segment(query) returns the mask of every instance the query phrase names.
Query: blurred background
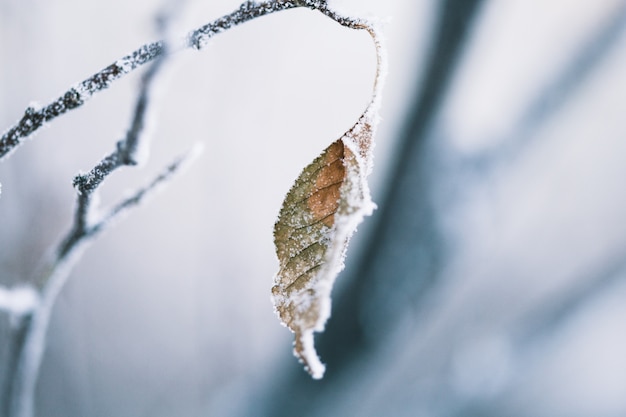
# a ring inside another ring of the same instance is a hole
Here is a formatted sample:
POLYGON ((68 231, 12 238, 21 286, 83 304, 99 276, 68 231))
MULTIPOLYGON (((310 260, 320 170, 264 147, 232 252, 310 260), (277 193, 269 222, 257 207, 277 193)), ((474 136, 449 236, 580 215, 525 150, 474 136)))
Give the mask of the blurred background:
MULTIPOLYGON (((277 266, 272 241, 272 228, 283 198, 302 168, 352 125, 368 101, 375 70, 375 55, 369 35, 345 29, 318 13, 303 9, 269 15, 217 36, 203 52, 183 52, 171 61, 157 90, 150 161, 143 167, 117 171, 101 188, 101 203, 109 206, 154 176, 166 163, 199 141, 206 151, 188 171, 93 243, 75 268, 54 309, 36 396, 37 416, 430 416, 618 417, 626 415, 626 198, 623 185, 626 174, 626 2, 615 0, 589 2, 501 0, 378 1, 331 0, 342 11, 384 19, 390 63, 370 185, 379 209, 361 225, 348 252, 347 264, 333 292, 333 314, 324 333, 315 338, 328 371, 322 381, 311 380, 292 355, 292 334, 280 325, 268 297, 277 266)), ((141 70, 121 80, 81 108, 54 121, 0 165, 0 284, 10 286, 35 280, 48 256, 70 227, 75 197, 71 182, 76 173, 90 169, 122 139, 129 122, 141 70)), ((154 38, 157 1, 0 0, 0 130, 12 125, 32 101, 47 103, 76 83, 154 38)), ((173 32, 182 34, 239 7, 238 0, 188 1, 173 32)), ((0 316, 0 382, 5 385, 10 318, 0 316)))

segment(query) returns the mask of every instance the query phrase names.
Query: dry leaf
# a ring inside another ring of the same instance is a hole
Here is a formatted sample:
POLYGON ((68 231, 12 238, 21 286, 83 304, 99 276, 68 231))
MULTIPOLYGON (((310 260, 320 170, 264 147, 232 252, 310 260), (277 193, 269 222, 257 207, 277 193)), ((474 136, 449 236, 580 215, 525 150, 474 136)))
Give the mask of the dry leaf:
POLYGON ((385 60, 379 37, 375 29, 363 23, 360 27, 367 30, 374 40, 378 61, 377 72, 371 101, 355 125, 338 140, 334 142, 303 170, 284 200, 279 217, 274 228, 274 241, 280 269, 274 278, 272 297, 275 308, 283 324, 295 333, 294 354, 298 357, 312 377, 318 379, 324 375, 325 367, 318 357, 314 347, 313 332, 323 330, 330 313, 330 295, 335 279, 344 266, 344 257, 349 240, 364 216, 371 214, 375 206, 371 200, 366 178, 370 174, 372 163, 372 138, 378 119, 381 86, 385 71, 385 60))
POLYGON ((374 205, 371 200, 366 178, 371 166, 371 144, 375 114, 369 107, 353 128, 340 139, 331 144, 323 153, 304 169, 285 199, 274 229, 274 239, 280 266, 272 290, 274 305, 283 323, 295 333, 295 354, 304 364, 308 372, 315 378, 322 378, 325 367, 318 358, 313 345, 313 331, 323 331, 326 320, 330 315, 330 294, 335 278, 343 267, 343 261, 349 239, 365 215, 371 215, 374 205))

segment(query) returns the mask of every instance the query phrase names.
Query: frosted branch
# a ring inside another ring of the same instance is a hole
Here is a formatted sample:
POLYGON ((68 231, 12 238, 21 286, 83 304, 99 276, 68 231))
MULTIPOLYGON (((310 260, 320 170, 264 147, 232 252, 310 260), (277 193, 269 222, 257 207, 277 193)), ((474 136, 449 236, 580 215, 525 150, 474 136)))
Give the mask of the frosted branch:
MULTIPOLYGON (((129 197, 125 199, 111 209, 108 213, 92 224, 88 221, 84 221, 84 225, 80 227, 75 226, 63 243, 55 261, 49 270, 49 274, 44 279, 40 305, 34 312, 24 343, 22 354, 18 366, 18 374, 14 382, 14 391, 12 409, 13 415, 19 417, 31 417, 33 412, 32 407, 37 378, 44 350, 46 336, 52 309, 60 292, 68 278, 73 265, 84 247, 106 229, 112 222, 130 209, 137 206, 170 180, 198 155, 200 148, 196 146, 189 152, 177 158, 146 186, 137 190, 129 197)), ((87 206, 91 199, 86 200, 87 206)))
POLYGON ((129 197, 123 200, 112 208, 102 217, 100 221, 91 228, 93 233, 97 233, 105 227, 112 221, 122 215, 128 210, 138 205, 151 195, 156 192, 176 175, 180 173, 196 159, 202 151, 202 145, 196 144, 192 149, 172 161, 167 167, 146 186, 137 190, 129 197))
MULTIPOLYGON (((73 86, 60 97, 49 104, 40 108, 32 106, 27 108, 19 121, 3 133, 0 139, 0 160, 21 144, 23 140, 31 135, 45 124, 69 111, 81 106, 98 92, 107 88, 115 81, 139 67, 161 56, 166 52, 163 40, 144 45, 131 53, 83 81, 73 86)), ((232 27, 258 17, 278 11, 299 6, 294 1, 273 1, 265 3, 244 2, 235 12, 220 18, 189 33, 179 45, 173 45, 172 51, 188 48, 201 49, 211 37, 232 27)))
POLYGON ((107 88, 115 81, 136 69, 167 53, 171 53, 186 49, 192 49, 201 50, 213 36, 246 22, 273 13, 299 7, 304 7, 319 11, 344 26, 356 29, 365 29, 371 32, 372 26, 362 19, 343 16, 328 8, 326 0, 272 0, 263 2, 246 1, 235 11, 188 33, 186 37, 173 44, 166 50, 164 40, 146 44, 83 81, 71 87, 53 102, 42 107, 31 106, 26 109, 23 116, 18 122, 3 133, 0 139, 0 161, 18 147, 21 143, 47 123, 71 110, 75 109, 81 106, 97 93, 107 88))
POLYGON ((93 168, 86 174, 79 174, 74 179, 73 184, 78 194, 73 228, 60 247, 57 257, 62 258, 70 251, 75 243, 90 234, 93 227, 90 223, 90 218, 93 211, 92 204, 94 193, 106 178, 117 169, 124 166, 136 165, 139 161, 138 153, 141 146, 147 147, 146 140, 143 136, 149 101, 149 92, 156 75, 162 64, 162 60, 158 59, 147 71, 142 79, 139 92, 130 127, 125 138, 118 142, 114 151, 105 157, 93 168))
POLYGON ((3 133, 0 142, 0 160, 21 144, 22 140, 30 136, 46 123, 67 112, 81 106, 96 93, 109 87, 115 80, 119 79, 133 70, 163 54, 165 45, 161 42, 155 42, 143 46, 83 81, 73 86, 60 97, 49 104, 40 108, 31 106, 26 109, 22 118, 13 126, 3 133))

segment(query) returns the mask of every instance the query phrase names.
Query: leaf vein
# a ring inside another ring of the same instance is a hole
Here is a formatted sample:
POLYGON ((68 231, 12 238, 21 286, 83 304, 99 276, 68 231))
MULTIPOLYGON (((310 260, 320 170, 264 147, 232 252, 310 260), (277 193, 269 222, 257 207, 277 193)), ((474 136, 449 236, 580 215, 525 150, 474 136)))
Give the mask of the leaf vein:
POLYGON ((336 212, 333 212, 311 223, 293 228, 287 226, 287 228, 291 230, 289 234, 286 238, 285 240, 289 240, 294 239, 293 237, 294 233, 305 228, 313 226, 322 222, 328 218, 336 214, 336 212))
POLYGON ((285 287, 285 290, 288 291, 308 274, 314 270, 319 268, 324 264, 322 263, 315 265, 303 272, 297 277, 296 277, 292 283, 285 287))
POLYGON ((289 206, 290 211, 296 210, 295 206, 310 199, 312 197, 319 193, 319 192, 329 188, 336 185, 341 184, 343 183, 344 179, 340 179, 342 180, 327 185, 316 190, 302 199, 294 202, 293 204, 289 206))

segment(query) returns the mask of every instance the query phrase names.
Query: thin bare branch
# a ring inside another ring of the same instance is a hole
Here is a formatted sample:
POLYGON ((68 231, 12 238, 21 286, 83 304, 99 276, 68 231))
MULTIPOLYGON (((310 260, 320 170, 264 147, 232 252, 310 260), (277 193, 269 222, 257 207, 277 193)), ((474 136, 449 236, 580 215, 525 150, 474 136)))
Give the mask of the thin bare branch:
POLYGON ((161 42, 155 42, 143 46, 132 53, 110 65, 92 76, 72 87, 60 97, 49 104, 40 108, 32 106, 26 109, 22 118, 13 126, 3 133, 0 142, 0 160, 21 144, 23 139, 28 137, 51 120, 81 106, 96 93, 107 88, 116 80, 142 65, 163 54, 165 45, 161 42))
POLYGON ((19 417, 29 417, 33 415, 33 404, 34 392, 44 351, 46 336, 52 309, 61 290, 64 286, 75 263, 79 258, 84 248, 111 225, 113 221, 118 219, 129 210, 137 206, 161 188, 185 167, 195 159, 200 149, 197 145, 192 150, 177 158, 147 185, 137 190, 129 197, 123 200, 93 224, 87 222, 83 230, 79 233, 73 229, 65 240, 62 248, 54 262, 48 269, 48 273, 43 281, 44 285, 41 291, 41 302, 27 323, 28 328, 25 335, 13 384, 12 407, 12 416, 19 417))
POLYGON ((42 107, 31 106, 26 109, 21 119, 3 133, 0 139, 0 161, 19 146, 25 138, 29 137, 47 123, 71 110, 75 109, 81 106, 97 93, 107 88, 115 81, 136 69, 167 53, 171 53, 186 49, 192 49, 201 50, 212 37, 242 23, 270 14, 281 11, 300 7, 304 7, 319 11, 344 26, 356 29, 371 29, 365 20, 342 16, 328 8, 326 0, 272 0, 263 2, 246 1, 235 11, 188 33, 184 38, 177 43, 169 46, 166 52, 164 40, 146 44, 83 81, 73 86, 53 102, 42 107))
MULTIPOLYGON (((81 106, 98 92, 107 88, 115 81, 139 67, 166 53, 164 41, 157 41, 142 46, 130 54, 124 57, 83 81, 75 85, 53 102, 40 108, 28 107, 19 121, 3 133, 0 139, 0 159, 4 158, 27 138, 47 123, 71 110, 75 109, 81 106)), ((211 37, 232 27, 261 16, 299 6, 295 1, 271 1, 262 3, 245 2, 235 11, 189 33, 179 45, 172 45, 171 52, 187 48, 201 49, 211 37)))
POLYGON ((149 92, 155 78, 162 64, 162 59, 158 59, 150 67, 142 79, 138 96, 131 124, 125 138, 118 142, 114 151, 105 157, 93 168, 86 174, 77 175, 74 179, 73 184, 77 191, 77 203, 73 228, 61 245, 58 252, 58 258, 63 258, 76 242, 84 237, 92 226, 90 224, 90 216, 92 212, 92 206, 93 194, 106 178, 117 169, 123 166, 135 165, 139 162, 137 154, 140 146, 148 146, 140 143, 146 141, 143 134, 145 130, 145 121, 149 105, 149 92))
POLYGON ((176 175, 180 173, 191 163, 192 163, 202 150, 202 147, 198 144, 184 154, 174 160, 157 176, 146 186, 135 191, 136 192, 116 205, 105 214, 101 218, 91 229, 93 233, 98 233, 105 228, 113 221, 118 218, 130 209, 135 207, 142 203, 147 198, 156 192, 176 175))

